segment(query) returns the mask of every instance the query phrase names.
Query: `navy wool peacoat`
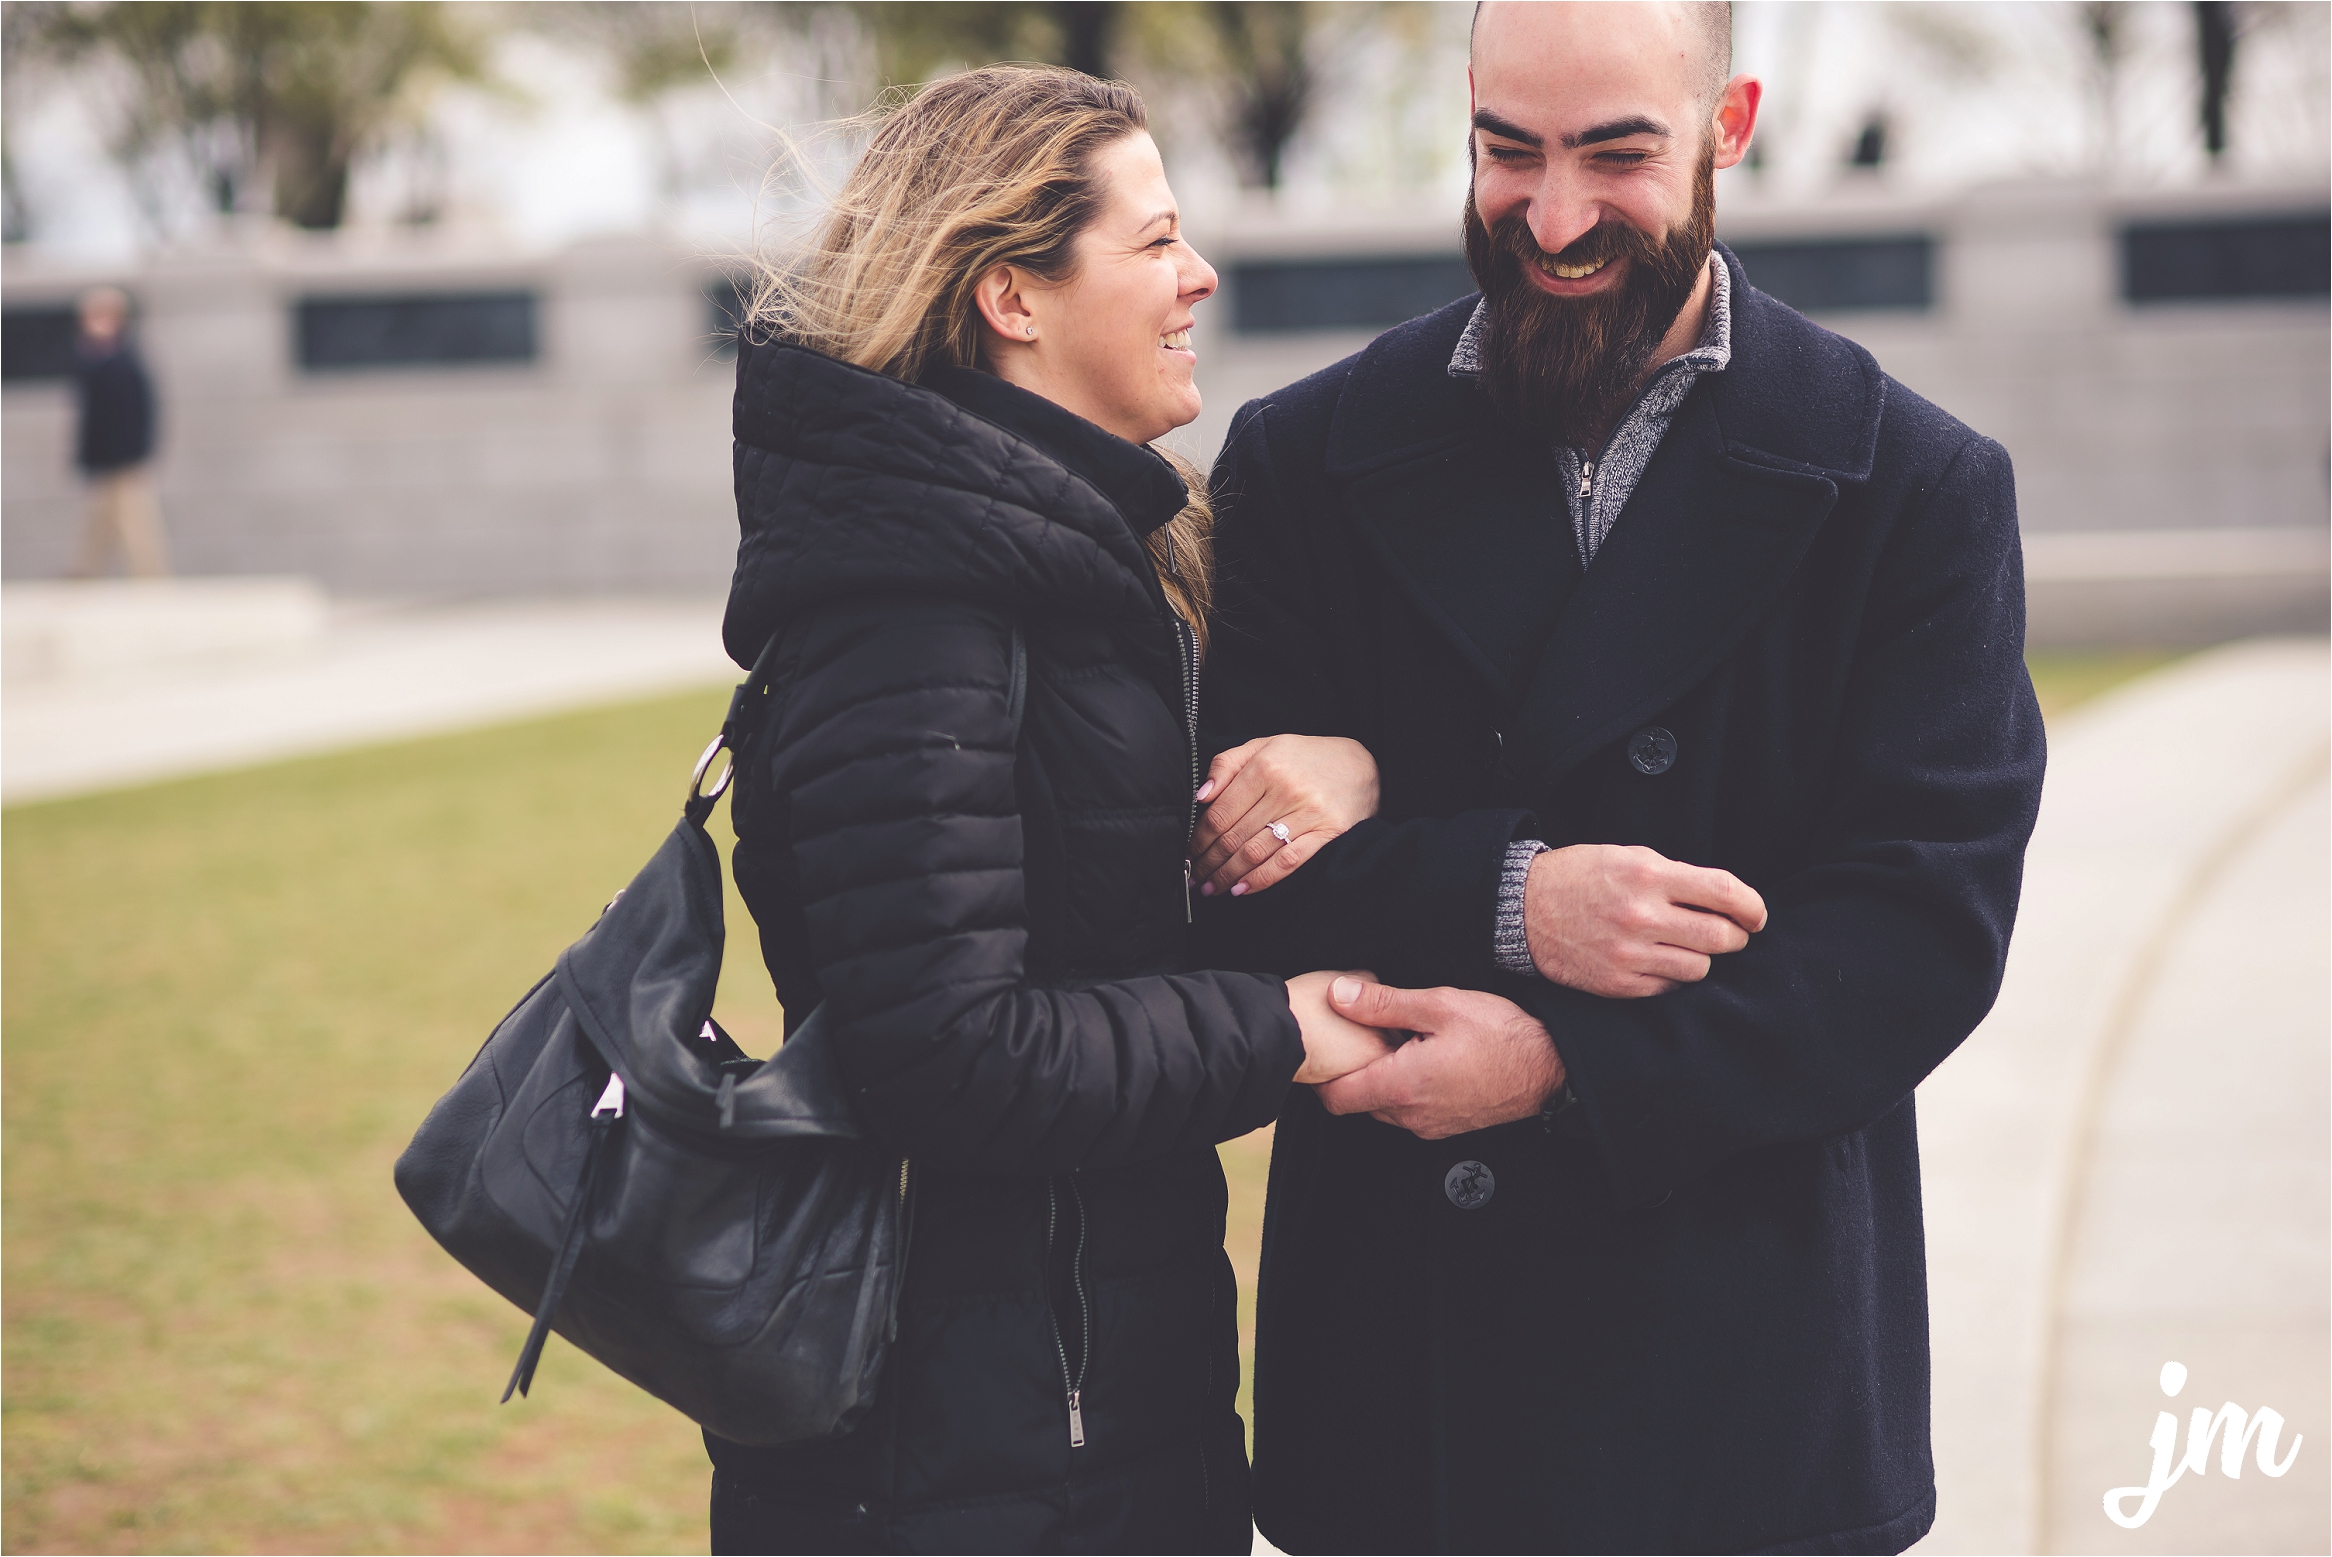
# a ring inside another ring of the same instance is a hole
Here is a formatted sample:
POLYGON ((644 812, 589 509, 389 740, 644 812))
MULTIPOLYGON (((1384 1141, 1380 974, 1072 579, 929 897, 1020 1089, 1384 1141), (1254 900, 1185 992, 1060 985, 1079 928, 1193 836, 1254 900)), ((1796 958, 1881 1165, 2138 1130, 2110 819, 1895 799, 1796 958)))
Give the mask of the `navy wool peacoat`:
POLYGON ((1201 963, 1259 968, 1368 967, 1392 984, 1471 986, 1509 996, 1544 1024, 1568 1067, 1572 1101, 1550 1116, 1430 1144, 1365 1116, 1334 1118, 1298 1088, 1278 1122, 1260 1288, 1254 1477, 1259 1528, 1288 1551, 1898 1552, 1933 1521, 1925 1271, 1913 1089, 1981 1020, 1998 991, 2045 762, 2041 722, 2022 659, 2023 587, 2011 472, 2005 452, 1884 375, 1868 353, 1755 290, 1734 266, 1731 367, 1699 379, 1592 565, 1579 563, 1553 450, 1445 371, 1472 299, 1390 331, 1362 353, 1241 410, 1217 470, 1221 591, 1202 727, 1209 750, 1283 730, 1358 738, 1380 761, 1383 808, 1268 893, 1202 905, 1201 963), (1771 924, 1703 981, 1648 1000, 1608 1000, 1497 970, 1491 956, 1498 871, 1508 842, 1629 844, 1736 873, 1765 896, 1771 924))

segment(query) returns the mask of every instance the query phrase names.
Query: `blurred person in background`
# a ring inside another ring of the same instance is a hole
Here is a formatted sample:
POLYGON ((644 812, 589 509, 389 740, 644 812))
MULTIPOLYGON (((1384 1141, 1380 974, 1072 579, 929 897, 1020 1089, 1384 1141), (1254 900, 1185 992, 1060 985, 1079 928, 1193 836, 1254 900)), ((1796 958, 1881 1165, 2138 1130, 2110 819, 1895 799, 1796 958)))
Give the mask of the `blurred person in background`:
MULTIPOLYGON (((1188 244, 1136 91, 1066 70, 994 66, 933 84, 882 122, 808 247, 765 274, 739 348, 734 451, 742 542, 723 636, 740 664, 777 636, 771 733, 737 783, 735 871, 791 1028, 822 1005, 867 1129, 912 1162, 912 1240, 895 1346, 868 1418, 837 1439, 771 1450, 708 1438, 714 1551, 1250 1551, 1234 1278, 1223 1248, 1227 1188, 1214 1145, 1270 1122, 1293 1084, 1333 1080, 1384 1053, 1382 1037, 1329 1011, 1324 972, 1282 977, 1198 970, 1185 951, 1211 519, 1202 478, 1151 447, 1200 412, 1188 333, 1217 276, 1188 244)), ((1351 741, 1311 746, 1310 789, 1271 800, 1345 826, 1374 808, 1375 767, 1351 741)))
POLYGON ((169 564, 150 461, 156 442, 156 408, 153 387, 130 334, 130 301, 120 289, 99 286, 83 294, 78 303, 76 461, 90 487, 74 577, 91 579, 107 572, 117 552, 131 574, 143 577, 166 576, 169 564))
POLYGON ((1914 1088, 1979 1023, 1998 992, 2043 775, 2043 727, 2022 659, 2024 607, 2014 488, 2006 452, 1886 376, 1868 353, 1762 293, 1713 237, 1714 173, 1746 154, 1762 89, 1731 72, 1728 6, 1490 4, 1476 13, 1466 250, 1480 291, 1239 412, 1215 473, 1221 583, 1204 718, 1220 784, 1192 846, 1207 897, 1198 956, 1215 966, 1376 969, 1331 985, 1331 1003, 1366 1024, 1418 1035, 1354 1075, 1290 1096, 1274 1140, 1256 1345, 1255 1498, 1260 1531, 1286 1551, 1900 1552, 1933 1522, 1926 1289, 1914 1088), (1304 854, 1271 832, 1274 753, 1287 730, 1363 743, 1382 774, 1378 812, 1304 854))

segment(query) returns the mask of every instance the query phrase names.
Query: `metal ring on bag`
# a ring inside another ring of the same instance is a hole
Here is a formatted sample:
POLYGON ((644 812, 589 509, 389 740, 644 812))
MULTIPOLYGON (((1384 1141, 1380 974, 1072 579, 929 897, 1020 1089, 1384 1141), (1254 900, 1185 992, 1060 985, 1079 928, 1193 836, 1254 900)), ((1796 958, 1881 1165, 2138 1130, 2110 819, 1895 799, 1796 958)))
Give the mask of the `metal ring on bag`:
POLYGON ((715 736, 697 761, 691 775, 688 793, 690 800, 715 800, 725 792, 734 776, 735 767, 733 758, 723 769, 713 788, 708 792, 701 791, 700 786, 715 757, 727 747, 727 738, 725 734, 715 736))

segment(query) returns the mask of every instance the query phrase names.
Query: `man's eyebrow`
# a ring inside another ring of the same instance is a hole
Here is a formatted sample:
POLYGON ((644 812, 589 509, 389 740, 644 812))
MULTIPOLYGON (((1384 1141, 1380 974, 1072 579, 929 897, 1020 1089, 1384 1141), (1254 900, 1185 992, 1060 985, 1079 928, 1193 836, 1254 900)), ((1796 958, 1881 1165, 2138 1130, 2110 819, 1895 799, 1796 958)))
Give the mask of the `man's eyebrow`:
POLYGON ((1666 138, 1672 135, 1669 127, 1649 117, 1637 115, 1607 122, 1580 132, 1562 137, 1562 144, 1569 149, 1635 136, 1644 135, 1666 138))
MULTIPOLYGON (((1667 125, 1647 116, 1635 115, 1607 122, 1582 131, 1560 137, 1560 142, 1567 150, 1640 135, 1668 138, 1672 133, 1667 125)), ((1492 110, 1478 109, 1471 120, 1474 128, 1536 148, 1544 147, 1543 137, 1512 122, 1492 110)))
POLYGON ((1543 147, 1543 138, 1534 132, 1522 128, 1491 110, 1477 108, 1472 117, 1472 127, 1535 148, 1543 147))

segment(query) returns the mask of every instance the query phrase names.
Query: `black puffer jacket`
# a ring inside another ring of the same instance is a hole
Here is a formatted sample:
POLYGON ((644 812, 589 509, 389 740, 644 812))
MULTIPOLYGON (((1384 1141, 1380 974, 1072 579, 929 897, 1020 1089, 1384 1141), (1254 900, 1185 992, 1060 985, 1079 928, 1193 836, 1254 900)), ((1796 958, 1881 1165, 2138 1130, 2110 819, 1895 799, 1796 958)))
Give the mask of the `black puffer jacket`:
POLYGON ((899 1343, 873 1415, 843 1440, 789 1451, 713 1442, 715 1549, 1248 1550, 1243 1430, 1236 1416, 1235 1290, 1221 1247, 1226 1192, 1213 1145, 1271 1120, 1301 1060, 1301 1037, 1277 979, 1183 970, 1196 668, 1138 537, 1180 509, 1183 486, 1159 457, 986 374, 944 369, 913 386, 789 346, 745 344, 739 361, 734 457, 743 542, 724 635, 741 663, 782 632, 775 730, 738 788, 736 872, 790 1022, 826 1001, 869 1127, 915 1162, 914 1231, 899 1343), (1014 629, 1025 640, 1026 681, 1014 686, 1014 629), (1072 1388, 1085 1441, 1072 1445, 1072 1388))

